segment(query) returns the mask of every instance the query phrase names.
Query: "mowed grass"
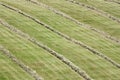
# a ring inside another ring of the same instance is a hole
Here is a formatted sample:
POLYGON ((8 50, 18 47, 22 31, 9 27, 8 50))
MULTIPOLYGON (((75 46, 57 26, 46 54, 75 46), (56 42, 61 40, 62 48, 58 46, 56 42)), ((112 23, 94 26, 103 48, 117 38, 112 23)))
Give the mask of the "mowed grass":
MULTIPOLYGON (((74 0, 76 1, 84 3, 92 6, 104 11, 110 14, 111 14, 116 17, 120 18, 120 4, 115 3, 103 0, 92 0, 94 1, 87 0, 89 1, 81 0, 74 0)), ((115 1, 116 0, 114 0, 114 1, 115 1)))
POLYGON ((7 57, 4 53, 0 51, 0 80, 34 80, 33 77, 32 77, 26 72, 13 62, 12 63, 11 59, 7 57))
MULTIPOLYGON (((28 66, 37 72, 39 75, 40 76, 44 78, 44 80, 74 80, 72 79, 78 80, 82 80, 82 79, 78 74, 73 71, 67 66, 62 62, 56 58, 46 51, 38 47, 30 42, 11 32, 3 26, 0 26, 0 44, 1 44, 7 48, 14 56, 16 56, 17 59, 21 60, 24 64, 28 66)), ((30 79, 26 79, 28 78, 24 76, 25 74, 24 75, 21 71, 20 73, 23 78, 20 78, 20 79, 25 80, 32 80, 30 79)), ((11 73, 11 75, 8 74, 8 76, 12 76, 14 77, 16 76, 17 78, 17 75, 15 75, 11 73)), ((7 65, 6 68, 5 68, 7 71, 7 67, 9 71, 9 67, 7 65)), ((0 71, 1 74, 3 72, 1 71, 0 71)), ((12 79, 13 80, 17 80, 17 79, 12 79)), ((6 61, 6 63, 8 62, 10 61, 6 61)), ((18 75, 18 80, 19 78, 19 75, 18 75)), ((10 64, 6 64, 8 65, 10 64)), ((14 68, 14 65, 13 66, 14 68)))
MULTIPOLYGON (((115 36, 115 37, 120 39, 120 23, 118 23, 108 18, 106 18, 102 16, 97 13, 86 8, 80 6, 76 4, 74 4, 70 2, 63 0, 37 0, 44 3, 57 9, 58 10, 59 10, 69 15, 75 19, 83 23, 91 26, 98 29, 103 31, 111 35, 111 36, 115 36)), ((112 14, 118 14, 116 15, 119 19, 120 17, 120 6, 117 5, 119 4, 109 3, 107 2, 103 4, 103 0, 87 0, 89 1, 84 0, 84 1, 93 3, 94 5, 98 5, 98 4, 102 6, 101 7, 107 10, 108 11, 113 13, 110 14, 114 15, 112 14), (108 6, 109 7, 105 8, 104 7, 108 6), (97 2, 97 4, 96 3, 94 2, 97 2), (111 5, 112 4, 114 5, 111 5)))
MULTIPOLYGON (((74 23, 73 22, 66 19, 48 10, 39 6, 33 4, 29 2, 23 0, 23 1, 18 0, 18 1, 14 1, 10 2, 6 0, 7 3, 20 9, 29 14, 30 14, 36 18, 44 22, 45 23, 46 23, 55 29, 63 33, 68 35, 73 38, 75 38, 75 39, 80 41, 93 48, 109 57, 119 63, 120 63, 120 53, 119 55, 120 51, 120 45, 111 41, 108 40, 102 37, 98 34, 93 31, 90 30, 82 27, 74 23), (17 2, 19 1, 19 3, 17 2)), ((41 39, 43 43, 50 46, 52 49, 56 50, 61 53, 61 51, 63 51, 62 47, 63 48, 64 47, 63 44, 66 46, 65 48, 65 50, 67 46, 68 48, 68 45, 64 44, 64 41, 60 41, 62 42, 60 43, 59 39, 58 41, 56 40, 58 39, 52 36, 56 34, 50 33, 46 33, 42 31, 41 30, 41 29, 42 28, 36 26, 36 28, 38 31, 39 32, 35 32, 37 31, 32 29, 26 28, 24 27, 24 30, 23 27, 22 28, 23 31, 27 30, 26 31, 26 32, 37 38, 37 39, 41 41, 41 39), (52 37, 51 39, 49 35, 48 37, 48 34, 52 34, 51 37, 52 37), (42 32, 43 33, 39 34, 37 33, 42 32), (47 36, 46 38, 45 35, 46 34, 47 34, 47 36), (51 44, 54 42, 56 44, 51 44), (60 47, 59 42, 61 45, 60 47), (57 49, 59 48, 61 48, 62 49, 57 49), (54 41, 55 39, 56 41, 54 41), (40 31, 39 29, 40 28, 40 31), (43 38, 40 38, 41 37, 43 38)), ((21 26, 26 26, 24 24, 19 24, 19 23, 20 22, 24 20, 17 21, 19 22, 15 22, 16 17, 16 15, 14 20, 13 18, 14 21, 9 21, 14 25, 18 24, 20 25, 16 25, 18 26, 21 25, 21 26)), ((4 14, 2 10, 1 12, 3 13, 0 13, 3 19, 9 20, 6 16, 2 16, 3 15, 7 14, 7 12, 5 13, 4 14)), ((23 23, 27 23, 26 24, 31 26, 31 24, 25 22, 23 23)), ((12 18, 14 17, 14 15, 13 14, 12 18)), ((74 6, 73 4, 74 9, 75 8, 76 9, 74 6)), ((71 48, 73 48, 72 45, 71 48)), ((61 0, 60 2, 62 2, 61 0)), ((70 6, 72 7, 72 5, 70 6)), ((9 13, 8 15, 10 15, 9 13)), ((101 22, 100 20, 99 22, 101 22)), ((83 9, 84 11, 84 8, 83 9)), ((35 26, 34 27, 35 29, 35 26)), ((60 38, 61 40, 61 37, 60 38)), ((66 52, 67 54, 67 51, 66 52)))
MULTIPOLYGON (((110 63, 109 63, 103 59, 99 57, 98 56, 93 54, 87 50, 66 40, 65 39, 50 31, 42 26, 27 18, 15 12, 1 6, 0 5, 0 9, 2 13, 0 13, 0 18, 2 18, 8 22, 10 24, 22 31, 29 34, 30 35, 46 45, 57 52, 63 55, 70 60, 75 64, 81 68, 81 69, 85 70, 87 74, 91 76, 94 79, 101 80, 111 79, 116 80, 114 79, 119 79, 120 72, 119 72, 118 68, 117 68, 110 63)), ((32 59, 34 60, 39 55, 35 52, 38 50, 33 50, 33 52, 31 52, 31 49, 33 49, 33 47, 27 50, 26 47, 30 47, 31 46, 27 46, 25 47, 21 45, 24 44, 25 46, 25 40, 24 42, 20 42, 22 40, 18 39, 15 38, 11 39, 8 35, 5 39, 4 37, 0 38, 1 40, 2 38, 1 44, 8 46, 9 50, 11 50, 14 54, 20 58, 21 57, 22 62, 24 58, 26 60, 28 61, 26 63, 30 61, 30 63, 32 59), (37 56, 33 59, 29 54, 30 57, 28 57, 28 55, 26 51, 29 51, 31 53, 35 53, 31 55, 37 56), (17 47, 19 48, 16 49, 15 43, 17 43, 17 47), (10 40, 8 41, 7 37, 9 37, 10 40), (27 58, 25 58, 26 56, 27 54, 27 58), (13 41, 13 39, 14 39, 16 40, 13 41), (18 41, 20 41, 19 42, 15 42, 18 41), (19 47, 20 45, 22 47, 19 47), (22 54, 23 51, 23 56, 22 54), (21 55, 18 54, 20 53, 21 55), (11 48, 13 49, 10 49, 11 48), (21 50, 22 49, 24 50, 21 50), (20 51, 17 51, 18 50, 20 51)), ((56 65, 52 68, 56 67, 59 70, 63 69, 63 67, 59 68, 58 66, 60 65, 56 65)), ((52 73, 48 71, 46 71, 48 76, 52 75, 52 73)), ((44 62, 44 66, 46 64, 46 65, 48 64, 48 69, 50 66, 50 64, 44 62)), ((51 62, 48 57, 45 57, 46 60, 48 60, 48 62, 51 62)), ((42 68, 38 70, 45 70, 43 69, 42 68)), ((64 75, 66 74, 64 73, 60 73, 64 75)), ((56 73, 56 75, 60 75, 58 74, 56 73)), ((7 35, 10 34, 9 32, 7 35)), ((41 61, 43 59, 42 57, 41 61)), ((65 73, 68 74, 68 72, 65 73)), ((43 74, 42 76, 44 77, 43 74)), ((69 77, 71 76, 66 76, 69 77)), ((54 59, 53 61, 55 61, 54 59)), ((60 62, 59 64, 61 64, 60 62)), ((33 64, 32 66, 34 66, 33 64)), ((38 72, 40 71, 36 71, 38 72)), ((62 70, 61 72, 63 72, 62 70)), ((56 76, 55 77, 56 79, 56 76)))

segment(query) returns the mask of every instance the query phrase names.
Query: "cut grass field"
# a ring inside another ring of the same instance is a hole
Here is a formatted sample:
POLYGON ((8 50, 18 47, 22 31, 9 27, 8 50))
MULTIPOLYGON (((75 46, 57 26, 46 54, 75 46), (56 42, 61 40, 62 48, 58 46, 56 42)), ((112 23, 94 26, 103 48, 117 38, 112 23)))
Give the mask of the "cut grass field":
POLYGON ((0 51, 0 80, 22 80, 20 79, 25 80, 34 80, 31 76, 22 69, 17 65, 13 62, 12 63, 11 59, 8 58, 4 53, 0 51))
MULTIPOLYGON (((96 0, 92 1, 88 0, 89 1, 81 0, 74 0, 80 2, 87 4, 88 4, 97 8, 104 11, 117 17, 120 18, 120 4, 112 3, 114 2, 109 2, 109 0, 108 1, 106 0, 107 1, 103 0, 96 0)), ((116 0, 112 0, 114 1, 116 0)))
MULTIPOLYGON (((115 37, 120 39, 120 31, 119 33, 120 26, 119 28, 120 23, 118 23, 108 18, 106 18, 95 12, 83 7, 76 4, 74 4, 65 0, 54 0, 56 1, 52 0, 37 0, 44 3, 57 9, 60 10, 65 13, 69 15, 79 21, 89 25, 93 27, 103 31, 111 35, 111 36, 115 36, 115 37)), ((119 13, 120 9, 118 4, 107 3, 109 2, 104 3, 104 1, 100 0, 94 0, 96 1, 91 1, 91 4, 92 2, 95 6, 95 4, 97 5, 98 4, 106 5, 110 8, 108 9, 103 7, 105 6, 100 6, 109 11, 108 13, 113 14, 113 13, 119 15, 120 11, 119 13), (108 6, 113 6, 112 8, 108 6), (97 3, 95 3, 93 2, 99 2, 96 4, 97 3), (115 10, 117 11, 114 11, 115 10)), ((120 16, 115 16, 119 18, 120 18, 120 16)), ((88 2, 90 1, 86 1, 86 3, 88 2)), ((103 10, 102 8, 101 10, 103 10)), ((84 1, 85 3, 85 0, 84 1)))
POLYGON ((56 58, 51 55, 46 51, 40 48, 26 40, 21 38, 21 37, 15 34, 14 34, 7 29, 3 26, 0 26, 0 44, 2 44, 4 46, 10 51, 20 60, 26 64, 26 65, 31 67, 34 70, 46 80, 52 80, 50 79, 55 80, 59 79, 66 80, 71 80, 75 79, 77 80, 81 80, 83 79, 79 77, 78 74, 77 74, 64 64, 56 58))
MULTIPOLYGON (((89 46, 90 46, 100 52, 106 55, 117 62, 120 63, 120 57, 119 59, 120 54, 119 56, 120 48, 119 50, 120 45, 104 38, 98 34, 93 31, 90 30, 82 27, 69 20, 66 19, 46 9, 31 3, 23 0, 24 1, 19 1, 19 3, 15 3, 17 2, 13 0, 12 2, 8 2, 7 0, 7 4, 8 3, 12 5, 13 5, 21 10, 24 10, 22 11, 26 12, 34 17, 47 24, 51 26, 57 30, 65 34, 66 34, 71 37, 75 38, 75 39, 80 41, 88 45, 89 46), (26 5, 23 5, 24 4, 26 5), (36 14, 37 13, 39 14, 36 14)), ((23 27, 27 30, 26 34, 27 32, 28 34, 28 30, 29 32, 32 36, 37 37, 39 40, 43 40, 44 44, 48 45, 49 44, 54 42, 48 38, 46 39, 48 40, 44 40, 44 38, 39 38, 38 35, 41 36, 41 35, 44 36, 46 35, 42 34, 42 33, 35 36, 34 35, 36 34, 34 33, 30 33, 34 31, 29 30, 32 28, 30 28, 30 29, 23 27)), ((48 46, 53 49, 61 46, 56 46, 55 44, 59 44, 57 41, 55 42, 56 43, 48 46)), ((11 23, 13 24, 17 24, 15 23, 19 24, 20 23, 15 22, 11 20, 11 21, 10 25, 11 23)), ((22 26, 25 24, 20 24, 21 25, 17 25, 23 28, 22 26)), ((1 14, 2 17, 7 20, 4 16, 2 16, 2 14, 6 14, 4 13, 1 14)), ((37 35, 37 32, 35 31, 33 32, 36 32, 37 35)), ((62 43, 64 42, 62 41, 61 41, 62 43)), ((62 44, 61 48, 63 46, 62 44)))
MULTIPOLYGON (((32 38, 36 39, 39 42, 50 48, 57 53, 62 55, 67 59, 77 66, 88 75, 92 79, 86 79, 85 77, 78 74, 73 70, 69 67, 69 64, 67 65, 58 58, 55 56, 50 54, 50 52, 43 49, 39 46, 35 44, 28 39, 28 40, 25 38, 21 36, 16 32, 9 29, 4 25, 0 25, 0 44, 4 46, 14 55, 25 64, 37 72, 43 79, 48 80, 84 80, 82 79, 89 80, 93 79, 96 80, 119 80, 120 78, 120 74, 119 67, 117 67, 104 58, 100 56, 99 56, 90 50, 78 44, 76 44, 72 41, 68 39, 67 39, 49 28, 47 28, 34 20, 37 20, 49 26, 55 30, 76 40, 86 45, 97 52, 98 52, 106 56, 120 65, 120 58, 119 60, 120 54, 119 55, 120 49, 120 44, 112 41, 102 36, 102 35, 82 26, 79 25, 70 20, 63 17, 45 8, 38 5, 34 4, 29 1, 23 0, 0 0, 4 4, 13 7, 17 8, 17 9, 22 11, 26 14, 27 14, 34 18, 32 18, 25 16, 27 15, 22 14, 18 11, 15 11, 7 7, 0 5, 0 18, 4 21, 10 25, 11 25, 17 29, 27 34, 32 38)), ((116 26, 120 27, 118 23, 111 20, 87 9, 71 3, 64 0, 37 0, 51 6, 75 18, 74 16, 75 16, 81 19, 80 16, 84 19, 83 17, 91 20, 92 19, 97 20, 98 21, 101 26, 103 20, 113 24, 113 23, 116 24, 110 27, 116 26), (81 9, 85 15, 83 15, 79 14, 81 9), (72 9, 69 8, 73 8, 72 13, 68 12, 72 9), (88 14, 88 18, 84 16, 88 14), (74 13, 75 11, 75 14, 71 14, 74 13), (65 4, 67 5, 62 5, 65 4)), ((92 26, 96 24, 98 24, 95 22, 91 22, 92 26)), ((107 22, 107 26, 111 26, 108 24, 107 22)), ((117 36, 119 35, 115 35, 115 37, 117 36)), ((107 31, 104 32, 108 33, 107 31)), ((103 28, 105 28, 104 25, 103 28)))
POLYGON ((118 4, 120 4, 120 0, 106 0, 104 1, 112 2, 118 4))

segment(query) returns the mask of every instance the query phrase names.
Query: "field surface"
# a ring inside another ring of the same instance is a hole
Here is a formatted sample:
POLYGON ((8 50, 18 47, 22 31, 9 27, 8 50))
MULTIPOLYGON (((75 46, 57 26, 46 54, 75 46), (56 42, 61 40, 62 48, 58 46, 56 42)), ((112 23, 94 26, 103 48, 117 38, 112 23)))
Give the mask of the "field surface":
POLYGON ((32 77, 27 74, 27 73, 14 63, 7 57, 1 52, 0 53, 0 68, 1 66, 0 71, 0 79, 3 80, 22 80, 20 79, 27 80, 34 80, 32 77))
POLYGON ((120 80, 120 22, 120 7, 119 0, 79 0, 0 0, 0 46, 3 46, 3 48, 0 47, 0 80, 120 80), (23 68, 19 62, 15 62, 15 60, 19 60, 22 64, 26 65, 23 68), (13 59, 6 53, 9 53, 15 57, 13 59))

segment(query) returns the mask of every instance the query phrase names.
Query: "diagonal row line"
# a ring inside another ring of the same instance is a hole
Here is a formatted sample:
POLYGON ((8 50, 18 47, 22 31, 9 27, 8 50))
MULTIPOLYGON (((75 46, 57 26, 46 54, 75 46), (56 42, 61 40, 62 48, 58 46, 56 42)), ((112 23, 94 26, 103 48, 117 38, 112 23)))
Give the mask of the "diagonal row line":
MULTIPOLYGON (((48 8, 48 10, 52 8, 42 3, 36 1, 38 1, 30 0, 32 2, 40 6, 46 7, 45 8, 48 8), (49 8, 48 7, 49 7, 49 8)), ((106 36, 107 37, 113 40, 112 41, 114 41, 113 38, 111 38, 111 36, 106 36)), ((55 10, 53 7, 51 11, 53 10, 53 13, 55 10), (53 9, 54 9, 54 10, 53 9)), ((113 48, 110 48, 110 49, 115 51, 113 48)), ((60 14, 59 11, 58 14, 60 14)), ((90 32, 89 34, 91 34, 90 32)), ((105 36, 105 34, 103 34, 105 36)), ((57 13, 56 14, 57 14, 57 13)), ((64 13, 63 13, 64 14, 64 13)), ((65 16, 65 15, 64 16, 65 16)), ((94 38, 95 39, 95 38, 94 38)), ((104 45, 105 45, 105 44, 104 45)))
MULTIPOLYGON (((36 5, 41 6, 67 19, 71 20, 71 21, 75 22, 77 24, 85 28, 92 30, 100 34, 101 35, 106 38, 112 41, 116 42, 115 42, 120 44, 120 40, 108 34, 105 32, 92 27, 91 26, 87 25, 78 21, 79 21, 73 18, 72 17, 60 11, 55 9, 56 9, 51 7, 51 6, 48 6, 49 5, 43 4, 43 3, 37 1, 37 0, 29 0, 30 2, 32 2, 33 4, 36 4, 36 5)), ((27 0, 28 1, 28 0, 27 0)))
POLYGON ((113 2, 119 4, 120 4, 120 1, 116 0, 105 0, 103 1, 113 2))
POLYGON ((35 71, 28 66, 27 66, 22 62, 15 57, 11 52, 1 45, 0 46, 0 51, 4 52, 2 53, 4 54, 14 62, 18 65, 25 71, 29 74, 36 80, 42 80, 44 79, 35 72, 37 71, 35 71))
MULTIPOLYGON (((107 47, 108 48, 110 49, 110 51, 112 51, 112 53, 115 53, 116 52, 116 50, 108 46, 111 44, 110 42, 106 44, 104 44, 103 43, 101 45, 106 46, 105 48, 107 47), (109 44, 109 45, 106 45, 109 44)), ((94 40, 97 38, 91 36, 92 38, 89 38, 93 40, 94 39, 94 40)), ((111 36, 107 36, 109 38, 110 37, 110 39, 112 39, 113 42, 114 38, 111 38, 111 36)), ((86 36, 91 34, 92 35, 92 33, 85 34, 86 36)), ((37 1, 31 0, 35 2, 37 2, 37 1)), ((104 41, 105 39, 101 41, 104 41)), ((105 49, 101 46, 103 49, 105 49)), ((109 51, 106 51, 109 52, 109 51)), ((104 36, 104 34, 103 35, 104 36)), ((100 50, 100 48, 99 49, 100 50)), ((39 3, 39 2, 38 2, 39 3)), ((42 4, 42 3, 41 4, 42 4)), ((44 5, 44 4, 43 4, 44 5)), ((43 6, 44 7, 44 6, 43 6)), ((102 39, 103 39, 103 38, 102 39)), ((107 41, 106 41, 107 42, 107 41)), ((116 41, 117 42, 117 41, 116 41)), ((113 45, 113 44, 112 44, 113 45)), ((96 49, 97 50, 97 49, 96 49)), ((105 50, 104 50, 105 51, 105 50)), ((104 53, 104 52, 103 52, 104 53)), ((117 57, 117 56, 116 57, 117 57)), ((111 57, 112 58, 112 57, 111 57)))
POLYGON ((29 36, 28 34, 24 33, 16 28, 10 25, 2 20, 0 20, 0 23, 9 29, 13 32, 17 34, 30 41, 40 47, 47 51, 51 54, 58 58, 60 60, 68 66, 74 71, 84 78, 86 80, 91 80, 93 79, 89 77, 86 72, 82 70, 77 66, 74 64, 69 60, 62 55, 56 52, 45 45, 43 45, 43 44, 39 42, 35 39, 29 36))
POLYGON ((110 19, 119 23, 120 23, 120 19, 108 13, 103 11, 104 10, 99 10, 99 9, 90 5, 79 2, 78 2, 74 0, 65 0, 70 2, 76 4, 89 9, 94 11, 101 15, 110 19))
MULTIPOLYGON (((3 38, 8 40, 9 38, 9 41, 6 41, 8 44, 12 42, 13 46, 17 43, 17 44, 19 48, 16 48, 12 50, 17 50, 22 51, 20 50, 26 50, 24 51, 28 54, 26 55, 32 56, 30 57, 31 59, 29 60, 33 60, 32 59, 36 61, 31 63, 30 61, 23 58, 25 62, 28 61, 26 65, 28 64, 31 68, 34 67, 32 68, 36 67, 37 68, 36 72, 38 69, 38 74, 40 69, 41 70, 43 69, 42 66, 38 64, 42 64, 46 66, 43 66, 47 68, 46 69, 45 68, 43 72, 42 70, 43 73, 45 70, 45 76, 46 75, 55 77, 54 76, 58 77, 57 76, 61 77, 59 78, 62 79, 65 77, 67 80, 66 76, 67 77, 69 74, 70 76, 73 71, 74 73, 73 69, 72 72, 70 69, 68 69, 66 69, 70 67, 66 66, 66 63, 65 66, 63 62, 63 65, 61 61, 56 59, 57 58, 53 58, 55 57, 50 55, 52 54, 49 55, 49 53, 43 52, 46 50, 43 50, 40 48, 34 46, 30 44, 30 41, 26 40, 22 37, 18 35, 15 33, 11 34, 13 33, 10 34, 11 31, 8 29, 7 30, 5 26, 4 28, 0 28, 1 29, 3 29, 1 33, 3 38), (68 72, 66 75, 65 72, 62 70, 60 69, 64 69, 68 72), (48 74, 48 72, 46 70, 49 70, 50 72, 50 74, 48 74), (48 59, 48 54, 49 56, 50 59, 48 59), (42 54, 42 55, 39 54, 43 53, 42 54), (56 66, 59 65, 61 66, 56 66), (68 70, 69 70, 70 70, 69 72, 68 70), (14 34, 16 35, 13 35, 14 34), (21 48, 22 46, 22 49, 21 48), (55 69, 52 69, 53 68, 55 69), (59 75, 58 74, 59 72, 59 75), (69 73, 70 72, 70 74, 69 73)), ((24 57, 24 52, 21 52, 20 56, 22 54, 24 57)), ((76 75, 76 72, 75 75, 78 76, 80 75, 76 75)), ((72 78, 75 77, 74 75, 72 78)), ((43 77, 45 78, 47 76, 43 77)), ((75 78, 78 79, 78 77, 75 78)), ((83 77, 82 79, 84 80, 83 77)), ((2 25, 1 27, 3 27, 2 25)), ((68 78, 70 78, 69 76, 68 78)))
MULTIPOLYGON (((12 44, 15 48, 14 44, 18 44, 18 48, 12 49, 15 50, 20 50, 18 51, 24 50, 31 59, 27 60, 23 58, 19 59, 21 58, 18 57, 19 60, 23 59, 27 64, 25 64, 33 69, 36 67, 37 68, 36 72, 37 71, 37 69, 39 74, 39 70, 46 73, 44 74, 48 76, 48 77, 53 76, 54 78, 54 76, 58 77, 59 76, 61 80, 62 79, 65 77, 67 79, 66 77, 71 78, 67 76, 72 74, 72 72, 77 76, 79 76, 78 74, 74 73, 73 69, 72 71, 71 71, 69 67, 61 61, 60 60, 56 60, 58 59, 53 57, 55 56, 51 56, 51 54, 49 55, 49 53, 41 49, 42 48, 35 47, 35 45, 30 44, 31 42, 27 40, 25 40, 22 36, 18 35, 17 34, 17 33, 11 31, 5 27, 3 26, 2 25, 0 29, 3 29, 1 33, 2 35, 1 39, 2 38, 5 38, 2 40, 6 39, 6 40, 5 42, 9 44, 9 43, 11 44, 12 42, 12 44), (42 68, 42 66, 38 64, 46 65, 44 66, 43 67, 45 67, 46 69, 42 70, 42 68), (63 69, 64 69, 68 72, 66 75, 63 69), (35 60, 32 63, 28 60, 35 60), (50 71, 50 75, 47 71, 45 70, 49 70, 50 71), (51 59, 48 59, 48 54, 49 56, 49 58, 51 59), (42 55, 40 55, 41 53, 42 51, 42 55), (9 41, 7 41, 8 40, 9 38, 9 41), (56 66, 59 65, 61 66, 56 66), (13 35, 14 34, 16 35, 13 35), (53 68, 55 69, 52 69, 53 68), (59 75, 58 74, 59 72, 59 75)), ((21 53, 24 57, 24 52, 20 53, 21 56, 21 53)), ((76 77, 76 79, 81 78, 81 75, 80 77, 76 77)), ((48 78, 45 76, 42 77, 45 79, 46 80, 45 77, 48 78)), ((41 74, 41 72, 39 75, 43 76, 41 74)), ((72 76, 72 78, 75 77, 75 76, 72 76)), ((84 80, 83 77, 82 79, 84 80)), ((23 78, 22 80, 24 80, 23 78)))
MULTIPOLYGON (((5 7, 17 12, 23 15, 24 16, 25 16, 31 19, 41 25, 55 33, 69 41, 73 42, 75 44, 79 45, 84 48, 88 50, 94 54, 98 56, 99 56, 112 64, 118 68, 120 68, 120 64, 119 64, 113 60, 102 53, 101 53, 94 49, 86 45, 79 41, 69 37, 69 36, 66 35, 56 30, 44 23, 35 18, 20 10, 16 8, 14 8, 5 4, 1 3, 1 5, 3 5, 5 7)), ((51 52, 51 51, 55 53, 55 51, 54 51, 49 48, 47 49, 47 47, 44 47, 44 45, 41 45, 39 42, 32 38, 31 40, 30 36, 28 39, 39 46, 45 49, 46 49, 48 50, 47 51, 51 52)), ((24 34, 21 36, 26 36, 24 34)))

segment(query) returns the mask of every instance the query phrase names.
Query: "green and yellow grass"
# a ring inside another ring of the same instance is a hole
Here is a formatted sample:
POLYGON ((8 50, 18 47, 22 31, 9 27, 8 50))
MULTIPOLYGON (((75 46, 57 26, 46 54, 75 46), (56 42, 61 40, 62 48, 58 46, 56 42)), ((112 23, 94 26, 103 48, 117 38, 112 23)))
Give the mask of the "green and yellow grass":
MULTIPOLYGON (((63 0, 37 0, 44 3, 57 9, 60 10, 65 13, 71 16, 77 20, 84 23, 89 25, 93 27, 103 31, 110 34, 112 36, 114 36, 120 39, 120 30, 119 32, 120 26, 119 28, 120 24, 120 23, 118 23, 108 18, 106 18, 100 15, 95 12, 88 9, 80 6, 76 4, 74 4, 70 2, 63 0)), ((119 4, 105 2, 102 0, 87 0, 89 1, 83 0, 85 1, 81 0, 79 1, 82 1, 90 5, 90 1, 92 6, 93 5, 99 9, 103 10, 119 18, 120 18, 120 8, 119 4), (103 6, 100 6, 101 5, 103 6)), ((77 1, 79 0, 75 0, 77 1)))
MULTIPOLYGON (((93 1, 89 0, 88 1, 82 0, 74 0, 76 1, 84 3, 92 6, 104 11, 110 14, 111 14, 116 17, 120 18, 120 5, 112 2, 110 2, 103 0, 91 0, 93 1)), ((113 1, 114 1, 115 0, 113 0, 113 1)))
POLYGON ((12 63, 11 59, 8 58, 5 54, 0 51, 0 80, 22 80, 20 79, 25 80, 34 80, 32 77, 23 70, 17 65, 13 62, 12 63))
MULTIPOLYGON (((119 45, 104 38, 97 33, 95 33, 95 32, 88 29, 82 27, 78 25, 73 22, 62 17, 46 9, 31 3, 24 0, 22 1, 18 0, 19 2, 18 4, 17 2, 13 0, 12 3, 10 0, 10 2, 6 0, 6 3, 11 4, 13 6, 14 6, 38 19, 43 22, 49 25, 55 29, 63 33, 68 35, 69 36, 86 44, 89 46, 90 46, 100 52, 106 55, 117 62, 120 63, 120 54, 119 56, 120 48, 119 50, 120 45, 119 45)), ((53 39, 53 38, 46 38, 44 32, 43 32, 40 34, 38 34, 40 32, 38 31, 38 33, 37 32, 37 31, 30 28, 31 29, 27 28, 23 27, 24 26, 26 25, 22 24, 18 25, 19 23, 15 22, 11 20, 10 22, 13 24, 16 24, 17 23, 17 25, 21 27, 24 28, 24 32, 26 28, 27 32, 25 33, 29 33, 28 32, 33 36, 39 39, 40 41, 41 39, 43 43, 47 45, 54 50, 54 48, 58 48, 56 47, 63 48, 64 46, 62 44, 65 41, 61 41, 61 42, 58 40, 55 37, 54 38, 54 40, 53 39), (54 41, 55 40, 56 40, 54 44, 50 45, 48 44, 53 43, 53 40, 54 41), (45 37, 45 38, 38 38, 42 36, 43 36, 45 37), (56 46, 60 43, 61 45, 62 46, 56 46), (58 44, 58 41, 60 42, 58 44), (36 34, 38 35, 35 35, 36 34)), ((1 11, 2 13, 1 15, 5 20, 5 18, 2 14, 6 14, 8 13, 4 13, 1 11)), ((65 3, 64 1, 65 0, 59 2, 60 5, 60 2, 65 3)), ((47 34, 51 35, 50 34, 50 33, 46 33, 47 34)), ((100 19, 98 16, 97 19, 100 19)), ((68 45, 64 45, 67 46, 68 48, 68 45)), ((8 17, 10 15, 9 13, 8 17)), ((39 29, 39 28, 36 29, 40 30, 39 29)), ((14 20, 16 21, 15 18, 14 20)), ((32 24, 27 24, 30 25, 32 24)), ((60 51, 63 49, 59 50, 60 51)), ((46 2, 48 2, 47 0, 46 2)), ((64 9, 63 7, 62 9, 64 9)), ((78 7, 77 9, 79 9, 78 7)), ((105 17, 101 17, 103 18, 105 17)), ((109 20, 105 20, 107 21, 109 20)), ((53 32, 52 34, 54 34, 53 32)), ((53 37, 52 35, 51 37, 53 37)), ((66 4, 67 6, 67 3, 66 4)), ((105 18, 106 19, 108 18, 105 18)), ((95 25, 95 22, 94 23, 95 25)))
POLYGON ((0 26, 0 44, 2 44, 4 46, 14 55, 20 60, 28 66, 29 66, 34 70, 41 76, 44 77, 45 80, 52 80, 50 79, 55 80, 59 79, 66 80, 71 80, 75 79, 78 80, 82 80, 77 74, 64 64, 56 58, 46 51, 40 48, 26 40, 15 34, 14 34, 7 29, 3 26, 0 26))
MULTIPOLYGON (((0 18, 5 21, 9 24, 36 39, 37 41, 42 43, 58 53, 62 55, 68 59, 81 69, 87 73, 92 79, 97 80, 119 80, 120 78, 120 73, 119 68, 118 68, 99 56, 94 54, 90 51, 64 38, 50 30, 30 19, 14 11, 4 7, 0 5, 0 18)), ((3 45, 7 49, 15 56, 25 64, 34 70, 42 77, 46 80, 83 80, 83 78, 72 70, 71 68, 62 62, 57 58, 46 51, 40 47, 20 36, 14 32, 11 31, 4 26, 0 24, 0 44, 3 45)), ((89 29, 79 25, 70 20, 58 15, 51 11, 43 7, 34 4, 28 1, 24 0, 0 0, 2 2, 9 5, 19 9, 28 14, 41 21, 50 26, 56 30, 59 31, 68 36, 79 41, 101 53, 107 56, 119 64, 120 64, 120 44, 113 42, 112 41, 105 38, 100 34, 93 31, 89 29)), ((111 34, 111 35, 116 37, 120 37, 119 34, 120 34, 119 29, 120 24, 100 15, 93 11, 87 9, 83 7, 71 3, 64 0, 39 0, 37 1, 42 2, 59 10, 67 14, 81 22, 82 22, 96 28, 103 30, 107 33, 111 34)), ((15 75, 16 79, 15 80, 19 79, 18 77, 23 75, 23 78, 27 79, 28 78, 32 79, 29 74, 29 76, 25 78, 25 73, 23 74, 20 73, 15 75)), ((96 6, 94 6, 100 9, 103 9, 96 6)), ((4 73, 2 72, 0 71, 0 73, 4 73)), ((4 80, 8 80, 10 79, 6 79, 4 80)), ((86 4, 88 4, 87 1, 86 4)), ((28 75, 27 72, 26 75, 28 75)), ((7 60, 6 63, 7 65, 7 60)))

